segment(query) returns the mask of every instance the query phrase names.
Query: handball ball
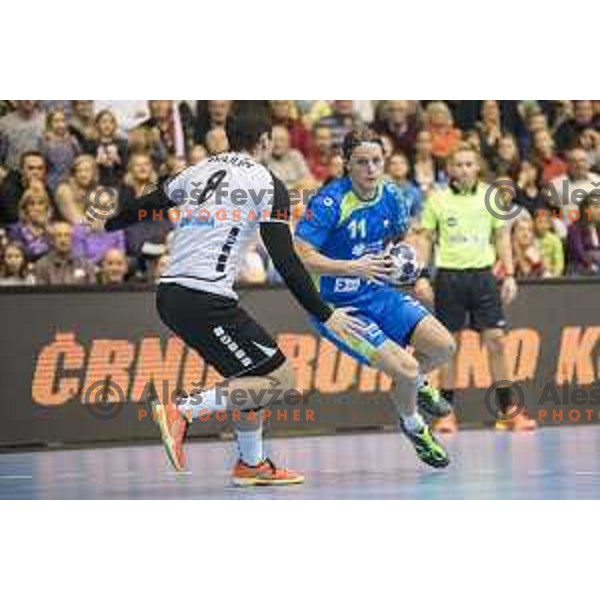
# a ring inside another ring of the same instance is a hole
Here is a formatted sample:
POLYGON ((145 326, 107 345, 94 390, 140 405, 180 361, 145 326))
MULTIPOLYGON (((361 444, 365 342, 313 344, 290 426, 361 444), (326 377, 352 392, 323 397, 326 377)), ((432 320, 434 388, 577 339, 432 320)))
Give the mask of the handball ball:
POLYGON ((394 268, 392 276, 393 284, 399 286, 411 285, 414 284, 419 275, 421 268, 414 247, 404 242, 400 242, 392 245, 389 249, 388 252, 392 259, 394 268))

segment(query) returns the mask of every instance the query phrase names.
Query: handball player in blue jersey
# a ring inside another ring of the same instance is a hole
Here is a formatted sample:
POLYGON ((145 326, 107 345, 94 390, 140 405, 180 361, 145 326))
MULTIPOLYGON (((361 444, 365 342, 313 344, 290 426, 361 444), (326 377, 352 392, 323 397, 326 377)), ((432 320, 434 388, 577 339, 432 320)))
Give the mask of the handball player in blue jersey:
POLYGON ((361 129, 347 134, 343 147, 347 175, 324 186, 311 200, 296 230, 295 243, 297 252, 314 277, 323 300, 333 307, 346 311, 361 321, 363 327, 341 336, 322 323, 313 321, 320 333, 358 361, 385 372, 394 380, 392 398, 398 414, 400 428, 412 443, 420 460, 434 467, 445 467, 450 462, 446 451, 433 435, 418 410, 433 418, 449 414, 451 408, 436 390, 426 384, 424 375, 448 361, 455 351, 455 342, 444 326, 416 299, 392 286, 393 264, 385 248, 406 236, 411 224, 410 203, 399 187, 383 178, 384 161, 382 141, 371 130, 361 129), (411 354, 405 348, 410 345, 415 351, 411 354))

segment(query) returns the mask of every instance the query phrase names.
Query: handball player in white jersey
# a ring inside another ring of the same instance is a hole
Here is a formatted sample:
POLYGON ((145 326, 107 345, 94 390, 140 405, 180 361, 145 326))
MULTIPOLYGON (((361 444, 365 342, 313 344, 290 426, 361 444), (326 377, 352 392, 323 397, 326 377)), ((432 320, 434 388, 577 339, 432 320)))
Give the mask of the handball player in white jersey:
POLYGON ((333 310, 322 301, 309 275, 295 253, 289 228, 290 204, 286 186, 262 165, 270 150, 271 122, 256 114, 231 121, 227 131, 231 151, 213 156, 183 171, 159 189, 120 208, 120 212, 106 223, 106 230, 117 230, 144 219, 171 218, 175 224, 169 267, 160 280, 157 293, 157 308, 162 321, 189 346, 193 348, 226 379, 226 383, 175 402, 155 403, 155 417, 160 428, 167 456, 176 470, 185 470, 184 440, 189 421, 203 414, 235 410, 241 418, 233 419, 240 459, 233 468, 233 483, 244 486, 301 483, 304 479, 301 474, 277 467, 264 453, 261 415, 256 416, 258 397, 267 404, 273 394, 240 394, 247 399, 247 405, 229 401, 235 390, 260 392, 278 387, 284 392, 294 388, 294 371, 272 337, 240 307, 233 286, 246 244, 259 228, 265 247, 288 288, 307 312, 341 335, 361 331, 364 325, 345 309, 333 310), (219 393, 219 387, 225 385, 227 393, 219 393))

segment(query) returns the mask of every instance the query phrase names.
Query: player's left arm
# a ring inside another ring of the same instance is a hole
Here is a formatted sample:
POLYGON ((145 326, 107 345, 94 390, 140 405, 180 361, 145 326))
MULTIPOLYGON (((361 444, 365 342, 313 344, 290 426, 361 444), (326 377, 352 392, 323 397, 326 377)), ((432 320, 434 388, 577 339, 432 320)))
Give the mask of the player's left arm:
POLYGON ((327 321, 330 317, 333 311, 327 304, 322 301, 309 274, 295 252, 289 225, 290 207, 289 195, 285 186, 279 179, 273 176, 274 198, 270 219, 260 223, 261 236, 268 253, 275 267, 292 293, 305 310, 322 322, 327 321))
POLYGON ((506 274, 502 284, 501 295, 503 303, 507 305, 511 303, 515 298, 517 294, 517 285, 514 274, 514 263, 511 245, 511 228, 502 221, 494 219, 495 226, 493 230, 494 242, 497 255, 504 266, 506 274))
POLYGON ((176 205, 167 195, 162 185, 159 185, 156 190, 139 198, 128 197, 121 200, 118 213, 107 221, 105 225, 105 231, 115 231, 123 229, 138 222, 160 219, 161 220, 167 220, 162 212, 176 205))
POLYGON ((424 208, 424 197, 422 192, 417 188, 405 190, 408 195, 410 200, 410 219, 411 219, 408 236, 414 236, 418 238, 420 237, 423 231, 423 227, 421 221, 424 208))
MULTIPOLYGON (((397 198, 398 203, 397 230, 392 240, 393 245, 402 242, 411 245, 415 250, 420 267, 420 275, 416 278, 415 284, 420 294, 424 279, 428 279, 429 275, 428 263, 431 252, 429 247, 422 238, 424 230, 421 226, 421 213, 423 212, 422 199, 412 195, 409 191, 394 187, 394 192, 397 198)), ((421 295, 424 300, 429 301, 429 294, 425 293, 421 295)))
POLYGON ((389 186, 396 201, 397 205, 397 213, 395 213, 394 224, 391 234, 384 239, 384 246, 386 250, 386 254, 392 246, 400 243, 404 243, 414 247, 417 252, 417 258, 421 259, 418 249, 418 242, 416 230, 414 227, 415 222, 413 214, 413 199, 407 191, 400 189, 397 185, 387 181, 384 185, 389 186))

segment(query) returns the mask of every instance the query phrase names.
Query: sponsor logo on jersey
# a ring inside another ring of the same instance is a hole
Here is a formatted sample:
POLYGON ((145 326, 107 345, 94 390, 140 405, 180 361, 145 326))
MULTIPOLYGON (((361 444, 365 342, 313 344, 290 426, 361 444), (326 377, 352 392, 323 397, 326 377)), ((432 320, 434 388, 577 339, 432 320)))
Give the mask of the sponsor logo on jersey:
POLYGON ((352 255, 356 257, 360 257, 368 253, 378 253, 384 250, 384 243, 382 240, 378 240, 378 241, 367 243, 362 242, 354 245, 352 248, 352 255))
POLYGON ((178 228, 201 227, 205 227, 214 228, 215 224, 214 218, 204 219, 198 218, 197 215, 189 219, 185 218, 181 219, 178 224, 178 228))
POLYGON ((274 356, 277 352, 277 348, 270 348, 260 344, 258 342, 252 341, 253 345, 256 347, 269 357, 270 357, 274 356))
POLYGON ((213 329, 213 332, 226 349, 245 367, 249 367, 253 362, 244 349, 240 348, 239 344, 236 343, 231 336, 226 333, 223 327, 219 326, 213 329))
POLYGON ((360 287, 361 282, 359 278, 336 278, 334 289, 334 292, 339 293, 348 293, 357 291, 360 287))
POLYGON ((366 251, 366 245, 363 243, 361 243, 354 246, 353 245, 352 251, 352 255, 355 256, 359 257, 363 255, 366 251))

